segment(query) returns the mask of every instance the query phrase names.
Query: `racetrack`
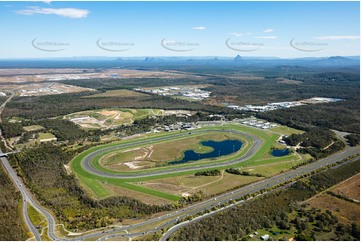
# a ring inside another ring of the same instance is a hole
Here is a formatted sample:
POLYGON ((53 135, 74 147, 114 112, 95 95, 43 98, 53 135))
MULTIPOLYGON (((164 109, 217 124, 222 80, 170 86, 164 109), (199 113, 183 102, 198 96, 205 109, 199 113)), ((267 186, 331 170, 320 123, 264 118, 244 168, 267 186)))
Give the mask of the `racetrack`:
MULTIPOLYGON (((237 164, 249 159, 255 155, 265 142, 265 141, 253 134, 242 131, 230 129, 232 130, 212 130, 212 131, 236 134, 247 138, 252 141, 247 151, 240 157, 223 162, 208 164, 198 164, 182 167, 175 165, 167 169, 143 172, 133 172, 123 173, 119 172, 115 173, 106 172, 105 170, 99 170, 94 166, 93 161, 96 157, 104 153, 135 146, 145 145, 180 138, 189 136, 189 133, 179 133, 146 140, 136 141, 124 144, 120 144, 115 146, 107 147, 102 148, 88 154, 80 161, 81 168, 88 173, 101 177, 125 179, 128 178, 142 178, 160 175, 169 174, 213 168, 237 164)), ((192 132, 192 134, 196 134, 209 132, 209 130, 197 130, 192 132)), ((73 169, 78 165, 73 163, 78 162, 75 158, 72 162, 73 169)))

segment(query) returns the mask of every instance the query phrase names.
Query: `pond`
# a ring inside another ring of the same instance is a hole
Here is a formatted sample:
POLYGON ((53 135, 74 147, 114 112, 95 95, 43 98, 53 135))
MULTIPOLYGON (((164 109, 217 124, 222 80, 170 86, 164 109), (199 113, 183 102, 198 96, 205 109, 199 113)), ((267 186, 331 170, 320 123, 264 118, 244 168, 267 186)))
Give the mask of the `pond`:
POLYGON ((282 150, 276 149, 272 150, 272 155, 276 157, 280 157, 288 155, 290 152, 288 148, 282 150))
POLYGON ((242 146, 242 142, 238 140, 234 140, 214 141, 211 140, 207 141, 203 141, 200 143, 204 146, 208 146, 213 148, 213 151, 206 153, 200 154, 202 153, 197 153, 193 150, 189 150, 185 151, 184 156, 182 160, 169 162, 168 164, 180 164, 185 163, 191 161, 195 161, 208 158, 213 158, 228 155, 236 152, 240 150, 242 146))

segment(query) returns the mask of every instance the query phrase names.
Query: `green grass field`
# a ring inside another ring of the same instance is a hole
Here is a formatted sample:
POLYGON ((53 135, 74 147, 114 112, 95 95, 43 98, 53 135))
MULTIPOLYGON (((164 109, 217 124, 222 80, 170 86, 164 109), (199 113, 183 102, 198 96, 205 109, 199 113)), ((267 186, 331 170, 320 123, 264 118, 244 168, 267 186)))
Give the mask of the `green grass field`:
POLYGON ((56 139, 56 138, 53 134, 49 133, 39 133, 38 136, 39 134, 38 139, 40 141, 47 141, 51 139, 56 139))
POLYGON ((25 126, 24 127, 23 126, 24 130, 29 131, 35 131, 45 129, 43 126, 39 125, 33 125, 29 126, 25 126))
POLYGON ((286 135, 288 136, 292 134, 299 134, 304 132, 305 131, 295 129, 290 127, 284 126, 278 126, 270 129, 271 131, 286 135))
MULTIPOLYGON (((130 146, 122 150, 137 148, 151 145, 156 146, 170 147, 169 143, 179 147, 180 142, 184 142, 185 138, 175 138, 174 135, 183 132, 173 132, 171 133, 162 133, 152 134, 146 137, 124 140, 91 148, 81 153, 71 161, 71 168, 79 179, 82 185, 97 198, 102 198, 114 195, 114 192, 107 189, 108 185, 115 186, 145 194, 174 202, 179 200, 182 189, 179 189, 180 192, 170 192, 169 187, 148 185, 151 183, 156 183, 161 180, 167 181, 178 180, 184 177, 194 177, 194 170, 170 174, 165 174, 142 178, 129 178, 123 179, 111 178, 107 178, 90 173, 84 170, 81 165, 81 162, 84 157, 97 150, 107 147, 114 147, 120 144, 129 144, 130 146), (132 142, 141 140, 147 142, 141 146, 131 146, 132 142), (168 139, 158 143, 153 140, 154 137, 164 137, 168 139)), ((237 124, 229 124, 229 125, 218 127, 206 127, 199 130, 208 130, 210 135, 217 134, 217 130, 237 130, 255 135, 264 141, 263 144, 256 154, 247 160, 238 164, 229 166, 222 166, 221 163, 244 155, 250 147, 252 141, 243 136, 239 138, 245 143, 240 151, 230 155, 211 160, 210 159, 173 166, 171 167, 189 167, 201 164, 211 164, 220 163, 218 169, 222 170, 232 167, 236 167, 247 170, 252 170, 252 173, 260 173, 265 176, 271 176, 283 171, 290 169, 291 167, 305 159, 294 153, 284 157, 269 157, 270 148, 275 146, 277 140, 279 135, 272 132, 257 129, 237 124)), ((240 176, 233 179, 227 174, 227 179, 223 179, 210 185, 209 178, 203 178, 201 182, 195 182, 194 186, 198 185, 200 190, 204 189, 209 195, 222 192, 231 188, 247 184, 261 178, 253 177, 244 177, 240 176), (229 182, 232 186, 228 186, 229 182)), ((162 166, 136 171, 116 171, 108 169, 102 166, 102 157, 117 154, 123 149, 118 149, 102 153, 93 159, 92 163, 95 168, 110 173, 128 174, 131 173, 146 173, 150 171, 157 171, 169 169, 170 166, 162 166)), ((195 133, 186 138, 188 144, 190 139, 197 140, 196 144, 200 141, 199 134, 195 133)), ((185 180, 187 184, 192 181, 196 181, 190 178, 185 180)), ((116 162, 116 159, 112 160, 108 159, 109 162, 116 162)), ((127 154, 128 158, 133 156, 127 154)), ((158 152, 162 152, 161 148, 158 152)), ((125 158, 120 156, 117 158, 125 158)), ((172 185, 172 181, 168 184, 172 185)))
POLYGON ((45 217, 40 213, 32 206, 28 203, 28 207, 27 205, 29 217, 33 225, 41 227, 38 230, 40 233, 42 229, 47 226, 47 221, 45 217))
MULTIPOLYGON (((212 148, 208 146, 203 146, 200 142, 210 140, 221 141, 229 139, 242 141, 238 135, 220 133, 219 131, 207 134, 198 134, 197 136, 187 137, 170 141, 165 145, 162 143, 154 144, 147 146, 111 152, 101 157, 98 163, 109 170, 120 171, 130 171, 135 170, 128 166, 129 161, 136 164, 142 164, 146 167, 152 166, 153 167, 164 162, 182 159, 186 150, 193 150, 198 153, 205 153, 212 152, 212 148)), ((144 169, 141 165, 139 169, 144 169)))

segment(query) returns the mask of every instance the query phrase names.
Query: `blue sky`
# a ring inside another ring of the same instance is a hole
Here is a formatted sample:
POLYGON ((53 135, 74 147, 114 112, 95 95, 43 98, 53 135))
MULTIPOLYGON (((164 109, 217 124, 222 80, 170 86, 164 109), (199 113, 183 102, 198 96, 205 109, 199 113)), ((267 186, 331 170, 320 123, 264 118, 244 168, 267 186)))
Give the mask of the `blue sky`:
POLYGON ((242 56, 268 56, 290 58, 312 56, 332 56, 337 55, 350 56, 359 55, 360 49, 359 38, 360 21, 359 2, 47 2, 0 2, 0 23, 1 39, 0 58, 32 58, 86 56, 117 56, 121 57, 136 56, 234 56, 238 54, 242 56))

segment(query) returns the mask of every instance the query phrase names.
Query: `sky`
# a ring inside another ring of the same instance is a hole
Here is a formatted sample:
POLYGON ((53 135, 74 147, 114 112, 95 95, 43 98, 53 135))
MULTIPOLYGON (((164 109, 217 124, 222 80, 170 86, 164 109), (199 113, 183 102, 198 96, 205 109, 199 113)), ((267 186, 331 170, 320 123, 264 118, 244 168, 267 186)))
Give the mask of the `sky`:
POLYGON ((358 56, 360 51, 360 2, 354 2, 84 2, 31 1, 33 2, 0 2, 0 58, 40 58, 86 56, 133 57, 154 56, 254 56, 290 58, 332 56, 358 56))

